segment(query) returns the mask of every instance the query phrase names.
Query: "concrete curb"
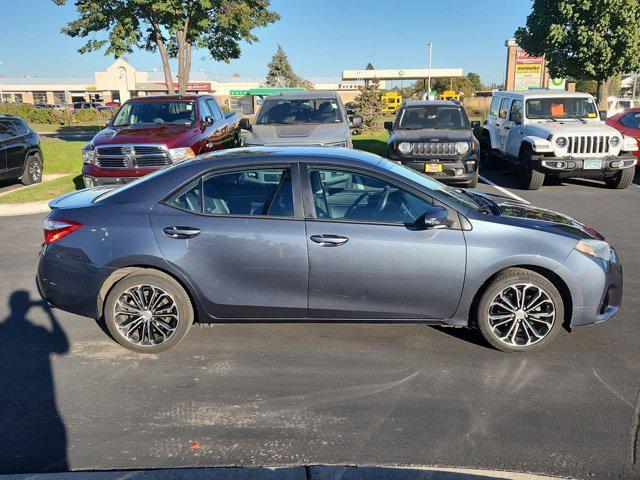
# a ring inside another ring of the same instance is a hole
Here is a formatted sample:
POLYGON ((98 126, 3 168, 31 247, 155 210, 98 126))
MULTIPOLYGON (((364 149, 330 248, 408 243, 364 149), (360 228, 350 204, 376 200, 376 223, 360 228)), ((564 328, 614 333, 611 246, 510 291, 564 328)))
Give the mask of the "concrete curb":
POLYGON ((155 480, 557 480, 562 477, 553 477, 522 473, 468 469, 446 468, 390 467, 316 466, 278 468, 258 467, 179 468, 175 469, 111 471, 98 472, 94 471, 39 474, 22 474, 0 475, 0 480, 155 480))
POLYGON ((12 216, 27 215, 47 212, 51 211, 48 205, 51 199, 39 202, 33 202, 14 204, 0 204, 0 217, 12 216))

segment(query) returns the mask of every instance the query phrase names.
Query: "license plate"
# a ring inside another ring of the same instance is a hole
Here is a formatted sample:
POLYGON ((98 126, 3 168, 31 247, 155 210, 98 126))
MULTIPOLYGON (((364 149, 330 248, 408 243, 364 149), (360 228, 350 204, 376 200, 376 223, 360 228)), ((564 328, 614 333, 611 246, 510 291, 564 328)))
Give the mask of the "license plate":
POLYGON ((442 165, 440 164, 426 164, 425 167, 425 172, 428 173, 437 173, 442 172, 442 165))
POLYGON ((584 160, 583 167, 583 169, 601 169, 602 167, 602 160, 584 160))

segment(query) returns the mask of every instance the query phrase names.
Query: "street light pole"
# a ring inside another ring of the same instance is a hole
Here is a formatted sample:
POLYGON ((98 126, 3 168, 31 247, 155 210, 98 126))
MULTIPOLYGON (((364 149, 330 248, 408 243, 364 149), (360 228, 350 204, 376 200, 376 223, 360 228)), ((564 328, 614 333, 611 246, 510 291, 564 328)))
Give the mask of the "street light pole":
POLYGON ((428 75, 428 88, 426 94, 427 94, 427 98, 428 100, 430 95, 431 89, 431 78, 432 58, 432 44, 430 41, 428 44, 429 54, 428 75))

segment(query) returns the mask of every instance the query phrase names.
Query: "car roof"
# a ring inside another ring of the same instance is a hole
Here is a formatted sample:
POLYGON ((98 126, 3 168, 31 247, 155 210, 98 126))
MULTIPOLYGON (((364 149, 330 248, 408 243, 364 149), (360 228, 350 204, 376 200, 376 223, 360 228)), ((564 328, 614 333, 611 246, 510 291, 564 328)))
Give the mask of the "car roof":
POLYGON ((370 166, 379 164, 383 159, 377 155, 359 150, 347 148, 323 147, 302 147, 289 146, 285 147, 248 147, 224 150, 203 155, 191 161, 194 162, 212 160, 218 163, 226 159, 242 161, 253 160, 251 161, 269 160, 275 158, 287 158, 288 160, 302 163, 322 161, 323 160, 344 160, 348 161, 352 164, 361 164, 364 166, 370 166))
POLYGON ((283 92, 267 96, 265 100, 277 99, 294 100, 321 99, 329 98, 332 99, 337 98, 338 96, 337 92, 333 91, 313 90, 315 91, 305 91, 283 92))
MULTIPOLYGON (((152 101, 188 101, 195 100, 202 97, 211 97, 213 94, 192 94, 178 95, 180 94, 173 95, 160 94, 156 95, 146 95, 129 99, 127 102, 152 101)), ((81 103, 87 103, 86 101, 81 103)))
POLYGON ((527 90, 525 91, 503 91, 495 92, 492 96, 499 96, 522 97, 526 99, 531 98, 560 97, 591 97, 591 95, 587 93, 577 92, 572 92, 560 90, 527 90))
POLYGON ((404 106, 443 106, 462 107, 459 103, 449 100, 405 100, 404 106))

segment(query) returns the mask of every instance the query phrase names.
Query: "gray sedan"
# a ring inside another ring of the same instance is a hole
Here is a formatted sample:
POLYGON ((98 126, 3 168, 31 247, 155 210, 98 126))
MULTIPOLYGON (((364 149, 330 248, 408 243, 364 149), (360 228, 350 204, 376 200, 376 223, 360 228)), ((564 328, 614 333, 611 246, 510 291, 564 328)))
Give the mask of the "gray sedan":
POLYGON ((450 188, 419 173, 375 155, 344 149, 308 148, 244 148, 212 154, 167 168, 120 188, 91 188, 54 199, 44 224, 45 242, 38 262, 38 282, 43 298, 61 309, 89 317, 104 318, 114 340, 136 352, 155 353, 170 348, 183 338, 193 322, 293 321, 410 322, 478 328, 488 343, 502 351, 527 351, 547 345, 562 327, 602 322, 617 313, 622 300, 622 268, 614 249, 594 230, 565 215, 469 190, 450 188))

